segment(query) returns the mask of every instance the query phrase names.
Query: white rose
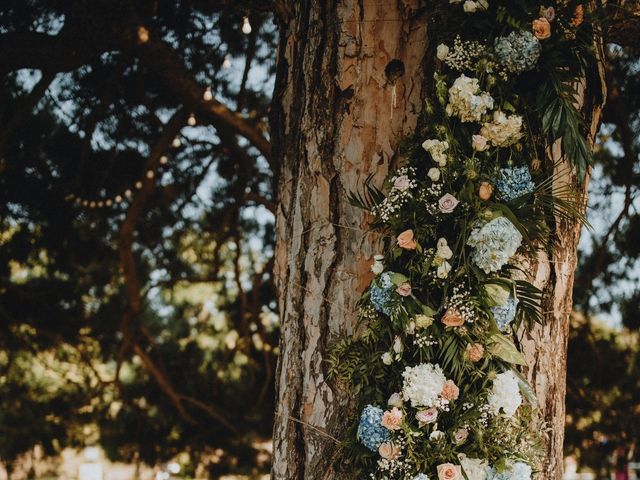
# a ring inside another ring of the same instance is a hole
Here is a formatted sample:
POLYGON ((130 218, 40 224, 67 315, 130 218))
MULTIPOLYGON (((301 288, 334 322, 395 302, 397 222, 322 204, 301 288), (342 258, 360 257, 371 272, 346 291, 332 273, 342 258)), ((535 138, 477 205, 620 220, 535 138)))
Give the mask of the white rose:
POLYGON ((441 258, 446 260, 451 259, 453 255, 452 251, 448 245, 446 238, 440 238, 437 243, 437 250, 436 255, 441 258))
POLYGON ((395 353, 399 354, 403 352, 403 346, 401 338, 398 336, 396 336, 394 340, 393 349, 395 353))
POLYGON ((464 4, 463 3, 463 8, 464 12, 469 13, 475 13, 477 9, 477 5, 475 1, 471 0, 466 0, 464 4))
POLYGON ((444 61, 447 57, 450 51, 448 46, 444 44, 440 44, 437 48, 437 58, 442 61, 444 61))
POLYGON ((393 358, 392 356, 389 352, 385 352, 381 357, 382 361, 385 365, 391 365, 392 361, 393 363, 393 358))
POLYGON ((489 5, 487 0, 477 0, 476 3, 476 4, 479 9, 486 10, 488 9, 489 5))
POLYGON ((401 408, 402 408, 403 404, 403 399, 400 393, 394 393, 389 397, 388 401, 388 405, 392 407, 401 408))
POLYGON ((436 441, 440 439, 444 438, 445 435, 444 432, 437 430, 435 430, 430 434, 429 439, 433 441, 436 441))
POLYGON ((407 326, 405 329, 405 333, 407 333, 409 335, 413 335, 415 332, 416 325, 415 321, 411 320, 407 325, 407 326))
POLYGON ((427 176, 434 182, 438 182, 441 174, 439 169, 435 167, 433 167, 428 170, 427 176))
POLYGON ((451 266, 447 261, 443 261, 443 263, 438 267, 437 272, 437 277, 442 279, 446 278, 449 274, 451 270, 451 266))
POLYGON ((403 191, 407 190, 410 186, 410 182, 409 178, 405 175, 400 175, 402 176, 397 177, 394 183, 394 188, 398 190, 403 191))
POLYGON ((374 262, 371 267, 371 271, 376 275, 378 275, 384 271, 384 266, 382 263, 378 262, 374 262))

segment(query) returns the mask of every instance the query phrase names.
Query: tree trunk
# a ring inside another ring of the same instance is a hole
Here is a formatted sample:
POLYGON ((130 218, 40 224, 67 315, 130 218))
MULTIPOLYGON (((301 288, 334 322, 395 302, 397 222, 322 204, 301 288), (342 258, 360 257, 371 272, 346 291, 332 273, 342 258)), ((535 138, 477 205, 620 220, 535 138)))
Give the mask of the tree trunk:
POLYGON ((396 2, 362 1, 309 0, 291 3, 289 17, 282 26, 278 76, 273 108, 274 156, 280 164, 275 274, 278 288, 281 320, 281 353, 277 376, 277 415, 275 427, 273 479, 337 478, 329 469, 336 452, 336 442, 328 436, 341 437, 350 413, 348 393, 335 390, 326 383, 326 366, 323 362, 332 339, 351 334, 355 321, 355 304, 371 277, 369 270, 373 255, 381 251, 381 238, 366 233, 367 223, 364 212, 348 205, 347 195, 370 174, 375 174, 380 184, 396 154, 397 140, 413 131, 420 111, 423 62, 426 46, 426 20, 415 17, 418 0, 400 0, 396 2), (405 72, 394 83, 385 76, 385 68, 395 58, 403 63, 405 72))
MULTIPOLYGON (((577 260, 577 252, 582 226, 578 221, 569 222, 557 217, 550 258, 546 252, 540 252, 538 258, 531 265, 533 283, 543 290, 542 310, 543 323, 534 327, 531 331, 522 335, 521 344, 528 363, 528 380, 534 388, 542 414, 549 430, 545 438, 546 448, 542 474, 543 478, 561 480, 563 476, 563 453, 568 339, 573 302, 572 294, 577 260)), ((590 83, 584 78, 578 89, 579 93, 576 103, 582 110, 587 121, 589 145, 593 147, 602 117, 606 88, 603 63, 599 63, 596 71, 589 75, 590 83)), ((577 192, 584 199, 582 212, 586 211, 590 170, 582 182, 578 180, 567 159, 562 157, 559 141, 548 149, 548 164, 555 165, 555 175, 554 188, 561 188, 566 185, 576 185, 577 192)), ((598 38, 594 43, 599 59, 603 60, 602 44, 598 38)))
MULTIPOLYGON (((281 320, 281 349, 277 375, 277 408, 274 431, 273 479, 332 479, 341 477, 331 467, 338 453, 337 444, 353 414, 349 394, 326 382, 326 354, 332 339, 353 334, 356 301, 372 277, 369 270, 373 255, 382 251, 382 238, 367 232, 367 217, 362 211, 347 204, 347 195, 373 173, 379 186, 396 158, 397 141, 414 130, 422 107, 428 17, 419 0, 379 1, 304 0, 278 6, 282 19, 277 78, 272 117, 273 158, 280 165, 276 233, 275 281, 278 289, 281 320), (391 60, 403 62, 404 74, 393 80, 384 73, 399 64, 391 60)), ((531 367, 529 372, 548 423, 555 428, 549 438, 544 478, 561 477, 567 335, 579 226, 559 223, 557 243, 551 262, 543 260, 534 269, 539 284, 545 288, 545 323, 523 339, 531 367)), ((594 129, 599 122, 599 109, 594 113, 594 129)))

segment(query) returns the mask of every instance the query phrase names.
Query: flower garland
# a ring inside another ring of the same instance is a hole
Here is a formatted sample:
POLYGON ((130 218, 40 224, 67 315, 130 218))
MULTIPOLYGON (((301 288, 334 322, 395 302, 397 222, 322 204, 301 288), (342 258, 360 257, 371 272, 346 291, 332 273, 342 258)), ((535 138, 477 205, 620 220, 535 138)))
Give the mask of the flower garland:
MULTIPOLYGON (((580 218, 575 204, 550 189, 554 179, 540 170, 547 143, 568 135, 569 128, 581 131, 581 119, 573 104, 565 100, 572 92, 566 80, 580 76, 580 66, 590 58, 581 37, 589 34, 582 6, 570 1, 552 8, 526 1, 450 0, 451 29, 465 34, 452 37, 445 26, 437 51, 438 67, 434 77, 433 101, 426 101, 424 126, 403 148, 403 163, 386 181, 384 192, 367 182, 364 193, 352 194, 351 201, 373 213, 372 228, 395 235, 395 242, 384 255, 377 255, 371 268, 375 276, 359 303, 359 328, 356 337, 336 343, 330 362, 331 374, 351 385, 362 407, 346 449, 356 478, 422 480, 436 477, 440 480, 527 480, 540 465, 542 422, 536 409, 534 393, 518 369, 526 363, 515 342, 514 332, 541 320, 539 309, 540 291, 522 277, 523 258, 548 243, 557 213, 580 218)), ((564 137, 562 148, 578 172, 584 171, 589 159, 564 137)))

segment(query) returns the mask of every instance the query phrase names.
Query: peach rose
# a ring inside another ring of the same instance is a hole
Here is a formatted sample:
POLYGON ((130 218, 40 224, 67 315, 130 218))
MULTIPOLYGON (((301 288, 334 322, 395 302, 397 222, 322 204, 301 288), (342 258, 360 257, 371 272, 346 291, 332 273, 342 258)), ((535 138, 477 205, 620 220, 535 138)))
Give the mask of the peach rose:
POLYGON ((447 326, 457 327, 464 325, 465 321, 461 314, 457 309, 453 308, 448 308, 441 320, 441 322, 447 326))
POLYGON ((444 463, 446 464, 441 464, 437 466, 437 472, 439 480, 459 480, 462 476, 461 470, 461 466, 457 465, 454 465, 450 463, 444 463))
POLYGON ((436 408, 430 408, 425 410, 420 410, 416 413, 415 418, 421 425, 433 423, 437 420, 438 412, 436 408))
POLYGON ((440 395, 445 399, 451 401, 456 400, 459 395, 459 389, 452 380, 447 380, 444 385, 440 395))
POLYGON ((477 343, 468 344, 466 348, 466 354, 467 358, 473 362, 478 362, 483 358, 484 354, 484 348, 481 344, 477 343))
POLYGON ((582 5, 578 5, 574 11, 574 15, 570 22, 570 24, 576 27, 580 26, 583 23, 584 19, 584 6, 582 5))
POLYGON ((382 426, 390 430, 397 430, 401 428, 401 424, 403 416, 402 411, 395 407, 391 409, 384 412, 381 422, 382 426))
POLYGON ((542 40, 549 38, 551 35, 551 26, 548 20, 543 17, 541 17, 535 20, 534 20, 532 25, 534 34, 537 39, 542 40))
POLYGON ((396 292, 400 295, 404 297, 410 296, 412 292, 412 289, 410 284, 406 282, 405 282, 401 284, 401 285, 397 287, 396 292))
POLYGON ((447 193, 439 199, 438 205, 439 209, 442 213, 451 213, 455 209, 459 202, 453 195, 447 193))
POLYGON ((493 193, 494 188, 493 187, 489 182, 481 182, 479 189, 479 196, 481 200, 485 201, 490 199, 493 193))
POLYGON ((382 458, 389 460, 393 460, 397 459, 400 455, 401 451, 400 447, 397 446, 390 442, 384 442, 378 447, 378 452, 382 458))
POLYGON ((397 242, 399 247, 405 249, 412 250, 416 249, 417 245, 416 240, 415 242, 414 234, 413 230, 409 229, 399 234, 397 238, 397 242))

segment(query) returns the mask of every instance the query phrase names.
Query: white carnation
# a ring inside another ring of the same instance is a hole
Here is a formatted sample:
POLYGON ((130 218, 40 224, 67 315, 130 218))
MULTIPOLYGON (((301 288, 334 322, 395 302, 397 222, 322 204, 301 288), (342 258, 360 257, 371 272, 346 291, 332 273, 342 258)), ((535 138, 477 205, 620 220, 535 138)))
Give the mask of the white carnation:
POLYGON ((433 407, 446 382, 446 378, 440 366, 429 363, 423 363, 413 367, 406 367, 402 375, 404 380, 403 385, 403 398, 411 401, 412 407, 433 407))
POLYGON ((427 176, 434 182, 434 183, 439 181, 440 177, 440 171, 437 167, 433 167, 428 170, 427 176))
POLYGON ((489 396, 488 401, 491 413, 498 415, 503 414, 508 417, 512 417, 522 402, 517 376, 510 370, 500 374, 499 373, 493 383, 492 391, 489 396))
POLYGON ((495 111, 493 117, 493 121, 484 123, 481 129, 480 134, 490 141, 494 146, 503 147, 509 146, 517 142, 523 136, 522 129, 522 117, 517 115, 511 115, 507 116, 503 111, 495 111))
POLYGON ((449 91, 449 103, 446 109, 448 114, 458 116, 462 122, 478 122, 487 111, 493 108, 494 104, 494 100, 489 93, 480 90, 478 79, 467 77, 463 74, 455 80, 449 91))

